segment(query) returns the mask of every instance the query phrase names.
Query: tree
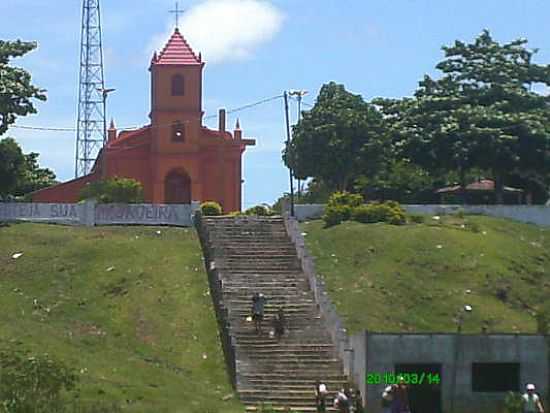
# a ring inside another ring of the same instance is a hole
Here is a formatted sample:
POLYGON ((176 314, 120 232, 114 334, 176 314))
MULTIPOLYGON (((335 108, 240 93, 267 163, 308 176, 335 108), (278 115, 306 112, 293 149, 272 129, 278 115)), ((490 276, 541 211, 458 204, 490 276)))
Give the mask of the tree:
POLYGON ((24 155, 21 149, 15 140, 11 138, 6 138, 0 141, 0 196, 4 197, 9 194, 13 194, 14 191, 23 178, 25 172, 26 160, 24 155))
POLYGON ((143 202, 143 188, 141 183, 135 179, 114 177, 89 183, 83 187, 80 193, 80 200, 91 199, 95 199, 100 203, 138 203, 143 202))
POLYGON ((16 141, 11 138, 6 138, 0 141, 0 196, 4 196, 8 195, 19 196, 25 195, 29 193, 55 184, 55 174, 49 169, 40 167, 38 163, 38 154, 33 152, 25 155, 16 141))
POLYGON ((55 172, 47 168, 40 168, 38 161, 39 154, 31 151, 31 153, 24 155, 25 159, 25 168, 23 176, 20 183, 15 190, 15 195, 23 195, 57 184, 55 172))
POLYGON ((531 85, 538 83, 550 85, 550 66, 532 63, 532 57, 537 52, 526 49, 527 40, 521 39, 502 45, 492 39, 489 31, 485 31, 470 45, 457 40, 453 46, 443 47, 446 58, 435 67, 444 73, 441 79, 435 80, 425 75, 413 99, 393 100, 377 100, 391 124, 393 136, 406 156, 434 174, 452 171, 457 171, 463 186, 467 171, 475 167, 490 171, 496 183, 497 202, 502 202, 504 180, 510 173, 548 176, 550 139, 550 98, 531 91, 531 85))
POLYGON ((383 164, 374 177, 362 176, 358 178, 355 185, 355 189, 359 192, 363 194, 366 199, 387 200, 393 200, 402 203, 430 203, 435 201, 434 196, 435 179, 425 170, 405 159, 388 158, 388 162, 383 164))
POLYGON ((322 87, 314 107, 309 112, 303 112, 303 117, 293 128, 293 138, 291 144, 284 150, 283 159, 286 165, 292 167, 297 178, 304 179, 311 177, 318 179, 334 189, 345 190, 351 187, 354 179, 360 174, 369 174, 373 172, 381 158, 382 148, 381 140, 384 135, 383 120, 381 115, 374 106, 364 101, 361 96, 353 94, 345 90, 344 86, 331 82, 322 87))
POLYGON ((20 68, 9 66, 10 59, 22 56, 32 50, 36 48, 36 43, 30 42, 23 42, 19 40, 13 42, 0 40, 0 135, 6 132, 10 124, 13 124, 16 120, 17 116, 24 116, 37 112, 31 99, 46 100, 45 91, 38 88, 31 84, 31 75, 26 71, 20 68))

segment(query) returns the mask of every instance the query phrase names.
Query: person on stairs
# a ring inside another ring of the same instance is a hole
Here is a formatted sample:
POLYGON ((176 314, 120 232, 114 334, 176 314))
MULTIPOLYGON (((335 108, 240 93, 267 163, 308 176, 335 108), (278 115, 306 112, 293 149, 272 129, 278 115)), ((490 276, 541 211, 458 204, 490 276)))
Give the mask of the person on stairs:
POLYGON ((393 396, 394 388, 397 386, 393 385, 390 385, 385 388, 382 394, 381 405, 382 403, 382 413, 392 413, 393 396))
POLYGON ((344 389, 342 388, 337 394, 334 400, 334 407, 341 413, 350 413, 350 401, 346 395, 344 389))
POLYGON ((353 395, 353 407, 354 413, 364 413, 363 403, 361 393, 359 389, 356 389, 353 395))
POLYGON ((325 413, 326 411, 326 397, 328 392, 327 389, 326 385, 320 382, 320 380, 317 380, 315 389, 316 405, 316 409, 317 413, 325 413))
POLYGON ((283 308, 279 307, 277 314, 273 322, 274 328, 274 332, 277 339, 278 341, 284 335, 286 322, 283 308))
POLYGON ((262 328, 261 324, 263 319, 264 313, 264 308, 267 300, 265 296, 261 293, 256 292, 252 298, 252 317, 254 321, 255 325, 256 333, 261 334, 262 332, 262 328))
POLYGON ((393 396, 393 400, 391 410, 392 413, 410 413, 410 410, 408 394, 408 387, 403 376, 399 376, 398 380, 398 384, 394 387, 393 396))

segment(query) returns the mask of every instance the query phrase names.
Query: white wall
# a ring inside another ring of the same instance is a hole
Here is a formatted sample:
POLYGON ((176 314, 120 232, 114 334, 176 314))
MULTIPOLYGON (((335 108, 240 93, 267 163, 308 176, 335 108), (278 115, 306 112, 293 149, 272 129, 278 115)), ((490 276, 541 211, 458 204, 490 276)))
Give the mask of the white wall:
POLYGON ((130 204, 97 204, 91 201, 75 204, 37 203, 0 203, 0 221, 23 221, 91 226, 96 225, 159 225, 192 226, 192 216, 199 207, 198 203, 178 205, 130 204))
MULTIPOLYGON (((526 223, 531 223, 542 226, 550 226, 550 206, 536 205, 403 205, 403 207, 408 213, 417 214, 421 214, 442 215, 455 213, 462 210, 467 214, 479 214, 510 219, 526 223)), ((325 204, 297 204, 295 207, 295 216, 300 221, 311 219, 317 219, 321 218, 324 212, 325 204)))

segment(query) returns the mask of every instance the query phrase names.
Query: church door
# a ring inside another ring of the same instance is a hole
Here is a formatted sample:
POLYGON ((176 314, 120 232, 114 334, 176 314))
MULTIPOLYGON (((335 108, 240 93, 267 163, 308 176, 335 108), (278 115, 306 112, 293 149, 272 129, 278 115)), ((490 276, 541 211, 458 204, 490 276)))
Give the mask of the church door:
POLYGON ((191 204, 191 182, 189 176, 181 172, 175 171, 168 174, 165 179, 165 203, 172 204, 191 204))

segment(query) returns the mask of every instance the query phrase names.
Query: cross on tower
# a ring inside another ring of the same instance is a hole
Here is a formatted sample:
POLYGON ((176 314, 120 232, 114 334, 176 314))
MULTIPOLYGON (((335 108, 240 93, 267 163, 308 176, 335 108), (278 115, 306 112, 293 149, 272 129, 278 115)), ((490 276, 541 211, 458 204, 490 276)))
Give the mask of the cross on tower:
POLYGON ((176 2, 175 9, 176 10, 170 10, 169 12, 173 14, 175 14, 176 22, 176 28, 179 28, 179 16, 185 12, 185 9, 181 10, 179 8, 179 2, 176 2))

